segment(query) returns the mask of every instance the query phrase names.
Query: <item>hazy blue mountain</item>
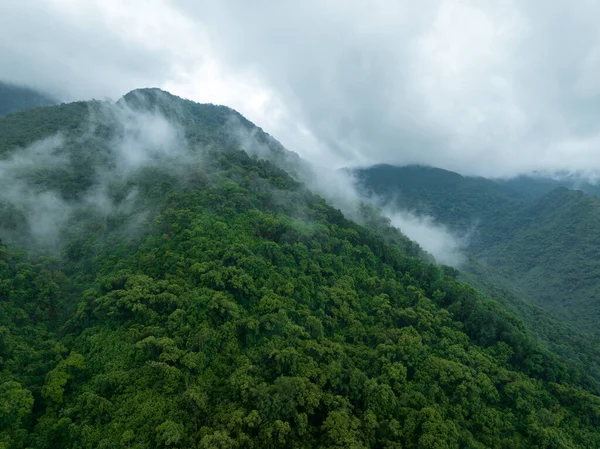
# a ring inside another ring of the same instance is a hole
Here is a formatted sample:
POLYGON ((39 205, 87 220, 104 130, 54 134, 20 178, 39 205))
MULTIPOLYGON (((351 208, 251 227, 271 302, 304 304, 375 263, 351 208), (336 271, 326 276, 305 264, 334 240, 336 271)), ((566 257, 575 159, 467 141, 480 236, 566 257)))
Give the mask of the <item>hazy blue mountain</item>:
POLYGON ((574 190, 580 190, 588 194, 595 196, 600 197, 600 186, 587 180, 578 174, 558 173, 551 176, 541 174, 523 175, 509 179, 494 180, 496 183, 510 188, 528 198, 533 199, 542 196, 559 187, 565 187, 574 190))
POLYGON ((37 107, 54 105, 58 103, 58 101, 45 94, 30 88, 7 83, 0 81, 0 116, 37 107))

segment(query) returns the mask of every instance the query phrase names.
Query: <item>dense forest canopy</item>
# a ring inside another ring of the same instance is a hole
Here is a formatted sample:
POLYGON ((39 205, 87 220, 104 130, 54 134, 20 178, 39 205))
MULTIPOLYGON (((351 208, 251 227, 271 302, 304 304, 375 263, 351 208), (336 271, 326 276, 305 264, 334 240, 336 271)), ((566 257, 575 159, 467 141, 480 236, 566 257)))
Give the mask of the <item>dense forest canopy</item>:
POLYGON ((600 447, 600 377, 584 360, 576 359, 537 337, 522 318, 459 279, 459 271, 432 264, 429 256, 396 229, 371 206, 363 204, 355 212, 360 225, 308 189, 294 173, 307 169, 276 141, 229 108, 186 101, 154 89, 131 92, 116 104, 105 102, 75 103, 13 114, 0 119, 0 172, 5 189, 0 198, 0 226, 4 241, 0 253, 0 446, 14 448, 463 448, 557 448, 600 447))
POLYGON ((429 167, 410 166, 406 167, 376 166, 357 172, 363 190, 383 197, 400 207, 410 209, 434 217, 436 221, 449 227, 458 235, 467 235, 465 250, 476 261, 475 265, 468 263, 462 269, 479 275, 487 270, 495 279, 509 286, 518 295, 533 301, 556 317, 567 321, 581 330, 598 333, 600 318, 598 294, 600 290, 600 249, 600 200, 597 186, 584 181, 577 184, 573 178, 551 179, 524 176, 510 180, 489 180, 484 178, 464 177, 456 173, 429 167))

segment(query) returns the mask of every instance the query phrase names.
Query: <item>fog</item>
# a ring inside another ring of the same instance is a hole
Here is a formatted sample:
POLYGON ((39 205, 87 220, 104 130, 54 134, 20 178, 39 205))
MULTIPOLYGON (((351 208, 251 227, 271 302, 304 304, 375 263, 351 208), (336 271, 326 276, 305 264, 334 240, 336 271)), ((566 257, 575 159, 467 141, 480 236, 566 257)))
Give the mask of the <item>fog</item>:
POLYGON ((397 228, 410 239, 416 242, 426 251, 433 256, 438 263, 458 267, 465 261, 461 250, 466 247, 466 236, 462 237, 455 235, 443 225, 435 222, 432 217, 418 214, 413 211, 403 209, 397 203, 374 196, 368 196, 362 195, 357 187, 357 181, 350 170, 334 170, 315 165, 309 164, 306 170, 300 173, 299 178, 305 183, 316 193, 322 196, 339 209, 349 218, 361 222, 357 210, 360 203, 366 203, 376 206, 384 216, 390 219, 392 225, 397 228))
POLYGON ((350 170, 339 170, 322 166, 299 158, 297 154, 285 150, 281 153, 274 154, 271 148, 259 142, 256 137, 256 130, 248 131, 233 121, 230 130, 237 139, 241 148, 250 154, 275 161, 279 166, 290 173, 298 180, 306 185, 310 190, 326 199, 329 203, 343 212, 345 216, 360 223, 359 207, 361 203, 373 204, 385 216, 390 219, 391 224, 433 256, 438 263, 458 267, 462 264, 465 259, 462 250, 467 246, 468 235, 458 236, 442 224, 438 223, 431 217, 419 214, 413 211, 402 209, 396 201, 388 200, 373 195, 369 196, 359 193, 358 181, 350 170))
MULTIPOLYGON (((26 246, 58 251, 62 249, 67 235, 71 237, 78 232, 84 232, 90 221, 108 228, 112 218, 120 217, 124 223, 119 231, 128 235, 139 234, 154 211, 151 204, 140 198, 140 190, 132 181, 149 169, 156 170, 176 180, 184 180, 190 167, 201 167, 206 148, 190 148, 181 120, 185 120, 184 111, 171 101, 169 119, 138 92, 133 94, 134 106, 127 102, 91 102, 87 121, 79 134, 66 136, 60 134, 43 139, 15 152, 0 163, 0 203, 13 212, 13 222, 4 223, 1 230, 4 236, 26 246), (62 184, 83 167, 74 160, 83 154, 86 160, 83 170, 90 172, 88 184, 81 187, 75 198, 64 195, 62 184), (14 220, 23 222, 16 226, 14 220)), ((374 204, 399 229, 433 256, 440 263, 457 266, 462 262, 460 239, 428 217, 418 215, 375 197, 365 197, 359 193, 352 172, 312 163, 287 150, 274 138, 251 126, 232 111, 224 130, 246 152, 272 161, 344 213, 349 218, 360 222, 359 206, 363 203, 374 204)))
POLYGON ((67 222, 71 214, 71 207, 55 192, 34 189, 29 179, 32 175, 41 170, 52 170, 65 165, 67 161, 64 155, 57 153, 64 141, 61 135, 56 135, 41 140, 22 150, 16 152, 8 159, 0 161, 0 204, 2 208, 17 213, 12 220, 17 220, 19 215, 26 218, 26 223, 14 223, 18 228, 10 230, 5 230, 4 235, 8 234, 9 238, 21 233, 23 224, 28 228, 32 238, 39 244, 52 247, 57 244, 60 230, 67 222))
MULTIPOLYGON (((117 98, 130 89, 155 85, 196 101, 227 104, 264 128, 306 161, 301 164, 287 153, 267 154, 350 217, 357 202, 379 200, 359 197, 352 181, 334 169, 382 163, 432 165, 465 174, 502 178, 537 172, 556 178, 568 173, 572 181, 597 183, 600 172, 600 128, 596 113, 600 108, 600 40, 595 19, 600 13, 599 3, 585 0, 573 5, 558 1, 488 2, 449 0, 406 1, 269 3, 139 0, 129 2, 99 1, 9 0, 0 17, 0 79, 36 87, 64 99, 117 98)), ((4 201, 15 205, 20 197, 19 213, 29 215, 28 226, 39 241, 58 242, 56 231, 86 205, 108 216, 133 210, 138 193, 132 191, 115 203, 113 187, 143 167, 160 166, 159 160, 183 161, 190 155, 177 124, 151 112, 147 114, 112 105, 97 120, 118 120, 124 126, 111 144, 110 165, 97 164, 94 184, 76 204, 61 197, 56 190, 33 191, 13 174, 4 175, 4 201)), ((427 218, 380 204, 401 228, 441 260, 458 260, 462 240, 427 218)), ((262 143, 255 143, 251 131, 233 124, 230 129, 248 152, 264 157, 262 143)), ((4 165, 4 173, 12 173, 12 165, 4 165)))
POLYGON ((142 228, 152 209, 152 205, 140 200, 138 189, 129 182, 149 168, 158 169, 174 177, 191 164, 201 164, 201 154, 190 152, 181 126, 170 121, 157 111, 136 111, 124 102, 117 103, 90 103, 90 113, 82 134, 66 136, 59 134, 45 138, 26 147, 14 149, 10 156, 0 162, 0 205, 4 211, 10 212, 6 223, 1 223, 2 237, 27 248, 54 251, 62 249, 67 234, 73 238, 73 233, 82 232, 92 223, 106 225, 108 219, 118 217, 124 218, 121 233, 130 234, 137 232, 134 227, 142 228), (88 185, 67 188, 67 190, 78 190, 76 197, 65 191, 64 183, 73 182, 70 178, 84 175, 77 170, 90 171, 88 185), (113 135, 99 137, 95 132, 101 128, 110 129, 113 135), (80 160, 82 152, 86 162, 83 167, 80 160))
POLYGON ((465 258, 463 251, 467 243, 466 237, 461 238, 455 235, 446 227, 440 224, 435 223, 432 217, 418 215, 409 211, 403 210, 392 209, 388 207, 384 210, 384 214, 390 218, 392 224, 399 229, 408 237, 419 244, 422 248, 433 256, 437 262, 454 267, 459 267, 464 262, 465 258))

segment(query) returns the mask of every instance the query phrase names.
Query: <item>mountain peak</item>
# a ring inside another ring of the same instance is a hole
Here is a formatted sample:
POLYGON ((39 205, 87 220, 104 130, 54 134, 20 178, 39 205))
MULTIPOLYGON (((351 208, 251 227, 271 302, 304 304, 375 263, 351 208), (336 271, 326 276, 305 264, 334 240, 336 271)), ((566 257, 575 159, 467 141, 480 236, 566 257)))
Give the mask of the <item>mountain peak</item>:
POLYGON ((139 88, 131 91, 124 95, 121 99, 116 102, 119 104, 124 103, 136 109, 145 109, 165 104, 183 101, 183 99, 159 88, 151 87, 153 88, 139 88))

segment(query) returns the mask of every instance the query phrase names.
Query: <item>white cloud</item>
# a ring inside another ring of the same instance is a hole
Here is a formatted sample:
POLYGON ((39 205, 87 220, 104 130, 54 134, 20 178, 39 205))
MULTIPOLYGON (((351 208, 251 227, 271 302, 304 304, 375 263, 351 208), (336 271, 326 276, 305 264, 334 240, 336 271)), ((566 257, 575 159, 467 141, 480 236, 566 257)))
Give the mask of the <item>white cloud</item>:
POLYGON ((464 261, 464 256, 462 250, 465 246, 463 240, 448 230, 445 226, 435 223, 431 217, 425 216, 420 216, 407 211, 399 211, 392 209, 383 212, 389 217, 393 226, 397 227, 408 237, 419 244, 422 248, 433 256, 437 262, 454 267, 459 267, 464 261))
POLYGON ((600 3, 590 0, 569 4, 557 1, 507 1, 441 0, 290 2, 244 1, 134 0, 127 2, 112 0, 6 0, 0 7, 0 78, 30 84, 77 98, 110 96, 114 98, 134 88, 155 85, 196 101, 228 104, 256 122, 291 149, 321 165, 334 166, 376 163, 424 163, 471 174, 503 176, 539 169, 600 169, 596 151, 600 142, 600 125, 596 117, 600 108, 600 39, 595 18, 600 15, 600 3))

